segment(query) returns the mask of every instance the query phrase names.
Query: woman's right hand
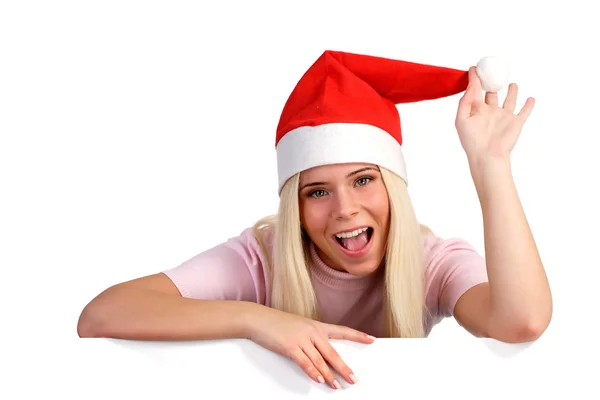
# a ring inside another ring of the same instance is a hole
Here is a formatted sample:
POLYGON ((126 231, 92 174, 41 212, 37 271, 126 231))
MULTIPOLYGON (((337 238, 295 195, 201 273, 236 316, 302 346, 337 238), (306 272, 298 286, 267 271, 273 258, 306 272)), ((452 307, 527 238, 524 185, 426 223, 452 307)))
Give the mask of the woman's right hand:
POLYGON ((376 338, 359 331, 343 326, 328 324, 267 307, 261 307, 261 311, 254 315, 249 334, 249 338, 257 344, 267 349, 289 358, 300 366, 311 378, 320 383, 327 382, 333 389, 340 389, 341 386, 326 363, 330 364, 342 377, 352 384, 356 382, 353 372, 345 363, 327 339, 345 339, 367 344, 372 343, 376 338))

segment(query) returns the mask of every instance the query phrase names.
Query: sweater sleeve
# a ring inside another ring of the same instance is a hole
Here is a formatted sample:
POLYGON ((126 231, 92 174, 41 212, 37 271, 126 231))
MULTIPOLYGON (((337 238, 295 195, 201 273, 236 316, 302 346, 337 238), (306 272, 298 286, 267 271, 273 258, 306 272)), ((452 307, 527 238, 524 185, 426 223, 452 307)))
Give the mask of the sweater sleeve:
POLYGON ((208 300, 229 300, 248 301, 266 305, 269 301, 269 288, 266 269, 265 258, 254 236, 251 228, 247 228, 241 234, 198 254, 177 266, 161 272, 171 279, 179 290, 183 297, 208 300))
POLYGON ((480 254, 465 240, 457 238, 444 239, 432 235, 428 238, 425 252, 427 261, 426 270, 427 303, 437 310, 438 317, 451 317, 454 313, 454 308, 459 298, 469 289, 477 285, 488 281, 485 258, 480 254))

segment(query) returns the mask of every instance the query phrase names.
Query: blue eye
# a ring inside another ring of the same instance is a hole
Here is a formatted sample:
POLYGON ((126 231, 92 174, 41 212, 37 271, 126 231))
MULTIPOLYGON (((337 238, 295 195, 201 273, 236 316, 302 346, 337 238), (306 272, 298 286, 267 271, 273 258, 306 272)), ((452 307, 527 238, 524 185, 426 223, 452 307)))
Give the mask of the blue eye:
POLYGON ((309 195, 309 197, 314 197, 318 198, 324 196, 325 191, 323 190, 316 190, 312 192, 309 195), (318 193, 322 193, 322 195, 320 196, 315 194, 317 194, 318 193))
POLYGON ((358 187, 359 186, 363 186, 365 185, 373 179, 369 177, 363 177, 357 180, 358 187), (365 182, 361 184, 359 182, 365 182))

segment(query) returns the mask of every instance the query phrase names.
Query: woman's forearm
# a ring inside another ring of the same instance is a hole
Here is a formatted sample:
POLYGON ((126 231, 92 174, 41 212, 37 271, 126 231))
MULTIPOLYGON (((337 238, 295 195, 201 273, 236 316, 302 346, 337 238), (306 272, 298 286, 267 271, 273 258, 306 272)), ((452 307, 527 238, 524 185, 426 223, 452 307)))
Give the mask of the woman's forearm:
POLYGON ((504 162, 489 162, 472 169, 483 212, 486 259, 492 304, 492 318, 497 326, 513 325, 522 330, 526 330, 525 334, 536 336, 545 330, 550 321, 552 310, 552 299, 547 277, 531 231, 519 199, 513 179, 509 160, 504 162))
POLYGON ((80 317, 77 329, 80 337, 99 337, 140 340, 176 341, 185 340, 204 340, 234 338, 244 338, 249 336, 248 327, 253 314, 265 306, 254 303, 239 301, 212 301, 191 299, 139 287, 117 286, 108 289, 87 305, 80 317))

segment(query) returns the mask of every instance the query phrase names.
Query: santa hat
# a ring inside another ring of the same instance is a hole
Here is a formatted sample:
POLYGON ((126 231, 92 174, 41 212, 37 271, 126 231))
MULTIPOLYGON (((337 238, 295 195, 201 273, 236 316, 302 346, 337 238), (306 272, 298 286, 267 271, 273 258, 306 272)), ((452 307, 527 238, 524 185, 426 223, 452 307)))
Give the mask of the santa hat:
POLYGON ((372 163, 392 171, 407 182, 406 166, 402 151, 402 135, 400 119, 396 104, 435 99, 453 95, 465 91, 469 83, 467 71, 371 56, 328 50, 323 53, 305 73, 295 87, 284 106, 276 132, 276 145, 279 193, 287 180, 295 174, 314 167, 330 164, 356 162, 372 163))

